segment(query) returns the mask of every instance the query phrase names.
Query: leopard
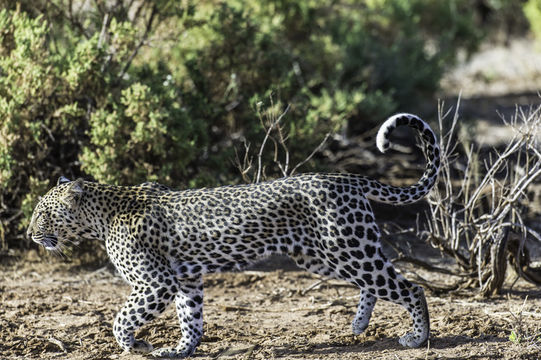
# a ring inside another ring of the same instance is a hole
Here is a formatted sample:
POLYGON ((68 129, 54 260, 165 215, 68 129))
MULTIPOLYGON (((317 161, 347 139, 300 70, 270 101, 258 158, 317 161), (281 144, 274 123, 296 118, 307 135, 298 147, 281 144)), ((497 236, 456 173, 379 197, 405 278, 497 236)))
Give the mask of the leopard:
POLYGON ((430 322, 428 308, 423 288, 406 279, 382 252, 381 235, 370 201, 399 205, 411 204, 425 197, 435 185, 440 167, 440 148, 436 135, 427 123, 416 115, 401 113, 390 117, 381 125, 376 137, 376 145, 382 153, 391 148, 390 135, 397 126, 411 127, 420 141, 427 164, 418 182, 409 186, 392 186, 371 178, 349 173, 304 173, 256 183, 231 185, 209 188, 178 190, 153 182, 132 186, 118 186, 80 179, 72 180, 62 177, 39 201, 34 209, 27 232, 28 237, 48 250, 62 252, 70 241, 100 240, 105 242, 105 250, 120 276, 131 286, 131 293, 114 319, 113 334, 119 346, 126 352, 147 353, 154 357, 189 358, 201 342, 203 331, 203 274, 241 270, 273 254, 286 254, 302 269, 324 277, 344 280, 358 288, 360 293, 358 307, 351 326, 354 335, 360 335, 368 326, 376 300, 381 299, 400 305, 408 311, 413 323, 413 329, 398 339, 404 347, 419 347, 426 344, 430 335, 430 322), (134 333, 145 324, 159 316, 174 300, 181 331, 180 341, 174 346, 155 349, 149 342, 135 338, 134 333))

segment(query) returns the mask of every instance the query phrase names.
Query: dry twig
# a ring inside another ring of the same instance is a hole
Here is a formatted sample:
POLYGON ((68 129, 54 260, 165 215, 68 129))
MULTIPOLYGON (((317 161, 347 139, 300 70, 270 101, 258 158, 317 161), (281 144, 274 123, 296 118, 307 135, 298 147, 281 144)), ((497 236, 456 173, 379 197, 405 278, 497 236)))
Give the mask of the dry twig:
POLYGON ((271 111, 267 111, 264 116, 258 107, 258 113, 261 125, 265 130, 265 135, 258 150, 256 157, 257 167, 253 170, 253 166, 250 144, 244 143, 244 155, 241 157, 236 149, 234 163, 245 182, 250 182, 257 183, 265 179, 265 167, 263 158, 266 150, 266 145, 270 140, 274 146, 273 153, 273 161, 284 177, 294 175, 298 169, 311 160, 318 152, 322 151, 331 135, 328 132, 319 144, 309 155, 294 166, 290 164, 291 157, 288 145, 289 136, 284 131, 282 124, 283 119, 290 109, 290 105, 287 105, 283 112, 276 116, 274 111, 275 105, 271 96, 270 101, 270 107, 271 111), (251 172, 255 172, 254 176, 250 176, 251 172))
MULTIPOLYGON (((467 145, 463 139, 462 144, 466 157, 465 164, 454 152, 458 149, 456 137, 458 106, 451 123, 451 129, 442 136, 441 145, 443 151, 440 178, 440 186, 431 195, 429 199, 430 210, 427 215, 426 230, 418 230, 418 234, 427 240, 444 254, 455 259, 460 271, 454 271, 453 275, 463 275, 462 285, 478 287, 482 295, 487 296, 500 292, 504 282, 510 246, 509 233, 521 234, 519 244, 514 249, 515 268, 523 278, 541 285, 536 276, 539 269, 528 268, 529 258, 524 258, 526 236, 538 237, 537 233, 526 224, 523 218, 523 204, 528 187, 541 176, 541 152, 537 135, 541 130, 541 106, 527 115, 518 110, 512 120, 506 123, 515 133, 514 137, 502 151, 493 150, 488 158, 481 162, 479 152, 473 145, 467 145), (461 180, 458 188, 454 180, 458 176, 461 180), (524 273, 525 268, 530 274, 524 273)), ((443 272, 438 268, 432 268, 416 259, 402 256, 399 260, 415 263, 431 271, 443 272)), ((440 106, 440 129, 443 129, 443 120, 449 113, 444 114, 440 106)))

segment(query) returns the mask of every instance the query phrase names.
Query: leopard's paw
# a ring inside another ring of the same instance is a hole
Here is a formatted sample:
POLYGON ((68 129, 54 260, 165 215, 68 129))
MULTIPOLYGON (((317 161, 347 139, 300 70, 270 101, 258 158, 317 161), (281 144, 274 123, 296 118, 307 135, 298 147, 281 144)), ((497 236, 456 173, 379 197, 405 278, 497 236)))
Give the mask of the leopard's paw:
POLYGON ((195 347, 188 349, 183 349, 168 347, 164 348, 160 348, 153 351, 152 351, 150 355, 156 358, 186 358, 192 355, 195 350, 195 347))
POLYGON ((424 337, 414 333, 407 333, 399 339, 399 343, 403 346, 407 347, 416 348, 426 344, 427 340, 428 340, 428 336, 424 337))
POLYGON ((149 343, 145 341, 141 340, 135 340, 132 348, 131 351, 135 353, 150 353, 154 349, 152 345, 149 343))

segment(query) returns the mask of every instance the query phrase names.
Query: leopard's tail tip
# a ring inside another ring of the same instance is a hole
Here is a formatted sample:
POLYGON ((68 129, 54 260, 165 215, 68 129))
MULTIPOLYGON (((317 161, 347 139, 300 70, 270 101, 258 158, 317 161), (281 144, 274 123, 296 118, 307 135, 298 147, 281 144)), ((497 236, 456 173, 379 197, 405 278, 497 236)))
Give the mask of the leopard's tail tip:
POLYGON ((389 149, 390 145, 389 136, 392 131, 398 126, 397 121, 398 119, 409 118, 409 119, 414 118, 420 120, 418 116, 412 114, 406 113, 399 113, 390 117, 383 123, 378 131, 376 139, 376 144, 379 150, 384 153, 389 149))

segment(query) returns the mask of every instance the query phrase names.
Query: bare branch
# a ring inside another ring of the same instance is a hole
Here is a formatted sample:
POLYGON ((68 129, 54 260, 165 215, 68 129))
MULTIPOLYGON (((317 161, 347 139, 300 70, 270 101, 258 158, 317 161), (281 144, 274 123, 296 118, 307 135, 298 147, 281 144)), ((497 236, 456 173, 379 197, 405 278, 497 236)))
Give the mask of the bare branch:
POLYGON ((131 64, 141 48, 145 43, 152 28, 153 23, 156 16, 158 12, 156 5, 153 5, 151 11, 149 18, 146 23, 145 30, 139 42, 131 53, 122 70, 119 74, 116 79, 116 83, 120 82, 128 70, 131 64))
MULTIPOLYGON (((441 135, 440 146, 443 151, 439 180, 440 184, 430 196, 427 217, 426 230, 421 230, 417 225, 417 234, 426 239, 444 255, 453 258, 460 267, 461 275, 470 279, 462 284, 467 287, 478 287, 482 295, 488 296, 499 292, 504 282, 507 259, 514 259, 514 266, 520 276, 530 281, 541 283, 541 269, 529 267, 529 257, 522 256, 527 235, 539 240, 541 236, 525 223, 522 216, 526 202, 528 189, 541 175, 541 150, 539 146, 539 133, 541 133, 541 107, 531 110, 528 115, 518 108, 515 116, 509 121, 503 121, 514 133, 513 138, 502 151, 493 150, 483 159, 476 147, 463 139, 456 142, 458 106, 449 131, 443 132, 442 119, 451 112, 444 113, 441 105, 439 109, 441 135), (458 143, 462 144, 466 158, 464 165, 458 156, 452 154, 457 148, 458 143), (511 250, 509 237, 510 231, 520 234, 520 239, 511 250), (460 180, 456 183, 457 173, 460 180)), ((419 259, 403 255, 399 252, 398 261, 411 263, 433 272, 447 273, 419 259)))
POLYGON ((245 183, 250 183, 251 181, 249 174, 252 167, 252 157, 250 157, 250 144, 243 140, 244 150, 244 154, 243 159, 241 162, 238 152, 237 148, 234 149, 235 153, 235 159, 233 163, 239 171, 245 183))
POLYGON ((102 23, 102 27, 100 33, 97 46, 100 50, 101 49, 105 40, 106 34, 107 36, 107 31, 106 31, 109 24, 109 13, 106 13, 104 16, 102 23))
POLYGON ((298 168, 306 163, 312 159, 315 154, 319 152, 323 148, 331 134, 327 133, 324 138, 321 142, 312 152, 309 156, 302 161, 297 164, 292 170, 290 174, 291 175, 293 175, 298 168))
POLYGON ((261 178, 262 168, 262 158, 266 142, 267 142, 269 138, 272 131, 277 126, 279 126, 279 124, 283 117, 286 115, 290 108, 290 107, 289 103, 286 108, 278 118, 271 124, 267 130, 257 156, 258 162, 257 174, 254 182, 256 183, 260 182, 261 178))

